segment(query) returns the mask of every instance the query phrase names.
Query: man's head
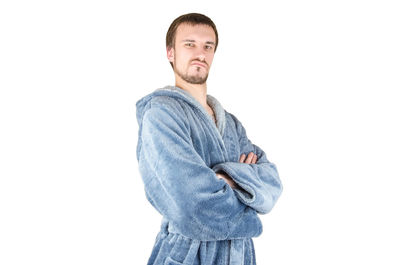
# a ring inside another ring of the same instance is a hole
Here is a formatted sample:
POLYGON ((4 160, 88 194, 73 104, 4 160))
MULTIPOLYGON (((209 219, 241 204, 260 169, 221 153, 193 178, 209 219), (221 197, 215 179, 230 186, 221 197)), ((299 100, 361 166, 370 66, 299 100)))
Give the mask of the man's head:
POLYGON ((181 16, 175 19, 170 26, 166 38, 167 57, 174 71, 177 75, 187 82, 194 84, 202 84, 206 82, 212 62, 218 43, 218 35, 216 27, 210 18, 204 15, 196 13, 189 13, 181 16))

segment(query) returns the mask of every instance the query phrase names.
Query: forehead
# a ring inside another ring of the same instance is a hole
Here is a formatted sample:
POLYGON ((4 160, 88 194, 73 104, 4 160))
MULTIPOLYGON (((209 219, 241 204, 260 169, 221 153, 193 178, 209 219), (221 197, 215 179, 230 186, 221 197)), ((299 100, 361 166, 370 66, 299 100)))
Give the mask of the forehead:
POLYGON ((211 26, 200 24, 196 25, 192 25, 185 23, 181 23, 178 27, 176 31, 176 41, 178 41, 186 39, 200 40, 205 42, 206 41, 211 41, 215 43, 216 39, 214 31, 211 26))

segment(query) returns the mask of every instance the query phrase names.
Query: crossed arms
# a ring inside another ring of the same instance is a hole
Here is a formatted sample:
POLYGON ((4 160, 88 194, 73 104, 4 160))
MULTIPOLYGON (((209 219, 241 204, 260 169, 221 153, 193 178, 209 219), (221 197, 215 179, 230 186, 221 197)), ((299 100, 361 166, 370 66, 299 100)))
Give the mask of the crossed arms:
MULTIPOLYGON (((235 181, 224 172, 222 171, 216 173, 217 177, 226 181, 227 184, 233 189, 238 189, 243 190, 240 186, 239 187, 235 181)), ((255 164, 256 164, 257 160, 257 155, 252 152, 251 152, 247 155, 247 159, 246 156, 246 154, 242 154, 239 161, 240 163, 255 164)))
POLYGON ((241 155, 239 162, 225 162, 209 168, 194 148, 184 117, 180 117, 169 105, 152 103, 151 108, 147 110, 143 117, 140 134, 141 142, 138 149, 139 168, 145 185, 146 196, 149 201, 181 234, 191 238, 205 241, 255 237, 262 233, 262 225, 257 213, 265 213, 270 210, 279 196, 281 188, 279 179, 274 165, 267 160, 264 152, 248 140, 240 124, 236 125, 240 135, 241 155), (235 185, 240 188, 234 190, 235 185))

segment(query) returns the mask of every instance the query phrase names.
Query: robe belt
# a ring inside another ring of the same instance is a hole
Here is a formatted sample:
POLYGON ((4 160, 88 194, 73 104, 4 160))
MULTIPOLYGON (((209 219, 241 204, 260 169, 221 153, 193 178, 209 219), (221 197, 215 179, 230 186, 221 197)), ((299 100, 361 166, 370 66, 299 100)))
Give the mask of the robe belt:
MULTIPOLYGON (((244 239, 231 239, 233 240, 229 240, 230 251, 229 256, 229 264, 226 265, 243 265, 244 263, 244 239)), ((201 242, 202 241, 193 239, 188 253, 183 263, 183 265, 192 265, 197 252, 200 246, 201 242)), ((179 233, 173 226, 170 222, 168 225, 164 222, 164 229, 169 232, 172 233, 179 233)))
POLYGON ((244 263, 244 239, 233 239, 229 241, 231 242, 230 246, 230 260, 229 265, 243 265, 244 263))

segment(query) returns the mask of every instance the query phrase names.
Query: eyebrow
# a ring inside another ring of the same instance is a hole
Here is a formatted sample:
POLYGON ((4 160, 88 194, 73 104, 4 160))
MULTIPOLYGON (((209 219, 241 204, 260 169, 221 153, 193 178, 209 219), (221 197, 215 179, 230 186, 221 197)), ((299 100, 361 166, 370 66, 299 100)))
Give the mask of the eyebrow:
MULTIPOLYGON (((182 40, 182 42, 197 42, 195 40, 189 39, 184 39, 186 40, 182 40)), ((215 42, 210 41, 206 41, 206 44, 210 44, 215 45, 215 42)))

